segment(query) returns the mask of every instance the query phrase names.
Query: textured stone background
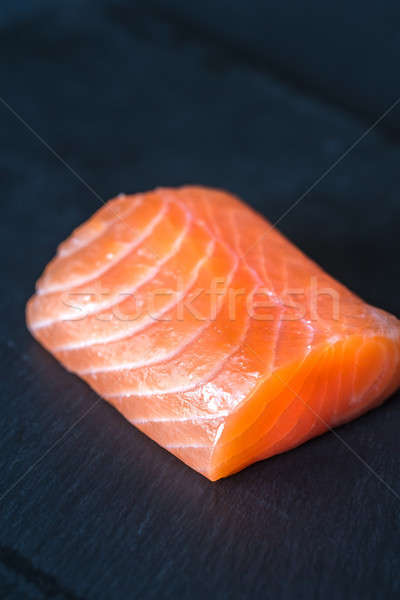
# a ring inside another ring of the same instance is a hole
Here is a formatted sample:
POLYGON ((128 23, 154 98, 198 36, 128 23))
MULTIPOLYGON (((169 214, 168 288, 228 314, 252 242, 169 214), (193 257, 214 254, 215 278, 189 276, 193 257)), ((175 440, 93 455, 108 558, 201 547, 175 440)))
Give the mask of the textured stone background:
MULTIPOLYGON (((129 426, 114 410, 102 402, 73 427, 98 398, 83 383, 67 373, 31 339, 24 326, 24 306, 37 277, 59 241, 101 204, 95 194, 105 199, 117 193, 192 182, 224 187, 242 196, 271 220, 277 219, 399 97, 400 9, 396 2, 345 2, 231 1, 185 2, 181 0, 30 2, 23 1, 0 4, 0 181, 2 270, 0 304, 1 409, 0 430, 0 597, 15 599, 120 599, 233 598, 292 599, 399 598, 400 586, 399 393, 383 407, 338 430, 341 437, 395 491, 391 491, 342 443, 330 433, 292 452, 253 466, 229 479, 212 485, 129 426), (27 122, 97 193, 92 193, 15 115, 27 122)), ((280 224, 280 228, 309 255, 368 301, 399 315, 400 104, 344 158, 280 224)))

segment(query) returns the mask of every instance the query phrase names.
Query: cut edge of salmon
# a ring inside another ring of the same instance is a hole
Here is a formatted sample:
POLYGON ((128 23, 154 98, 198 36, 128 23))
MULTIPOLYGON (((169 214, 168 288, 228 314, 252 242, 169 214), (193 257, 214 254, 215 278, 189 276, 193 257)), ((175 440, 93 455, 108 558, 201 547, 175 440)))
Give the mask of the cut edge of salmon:
POLYGON ((380 405, 400 384, 399 358, 400 350, 400 339, 380 336, 365 337, 355 334, 331 344, 322 344, 309 353, 304 360, 287 365, 275 371, 258 384, 250 395, 228 416, 216 437, 210 456, 208 471, 202 473, 212 481, 228 476, 253 463, 296 447, 304 442, 352 419, 380 405), (310 428, 304 425, 310 420, 310 414, 314 425, 310 428), (341 352, 345 353, 343 363, 339 366, 341 352), (336 414, 330 411, 333 401, 336 414), (334 385, 339 377, 341 381, 340 386, 334 385), (297 430, 294 437, 290 435, 293 429, 297 430), (337 398, 332 398, 336 392, 337 398))

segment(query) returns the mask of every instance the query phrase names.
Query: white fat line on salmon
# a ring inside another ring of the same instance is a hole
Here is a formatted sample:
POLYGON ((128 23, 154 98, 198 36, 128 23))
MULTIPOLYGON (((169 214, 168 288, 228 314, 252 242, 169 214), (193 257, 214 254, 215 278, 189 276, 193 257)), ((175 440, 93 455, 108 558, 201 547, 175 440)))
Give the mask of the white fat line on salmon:
POLYGON ((230 415, 228 411, 221 411, 221 412, 208 415, 196 415, 188 417, 148 418, 150 419, 130 419, 129 422, 135 425, 138 424, 144 424, 149 422, 154 423, 182 422, 194 422, 198 420, 204 421, 227 417, 226 416, 230 415))
POLYGON ((228 360, 235 355, 245 342, 250 326, 250 319, 246 312, 245 325, 237 343, 232 348, 228 354, 220 359, 220 361, 216 363, 215 368, 211 370, 206 379, 204 379, 186 386, 182 386, 174 388, 169 388, 165 390, 161 389, 157 390, 152 390, 148 392, 143 392, 132 390, 125 392, 108 393, 105 397, 108 398, 132 396, 147 397, 155 395, 166 395, 172 393, 178 393, 190 391, 206 385, 219 374, 228 360))
MULTIPOLYGON (((59 323, 71 321, 80 321, 88 316, 92 316, 116 306, 123 302, 122 297, 126 300, 126 296, 133 295, 140 287, 153 280, 155 276, 159 273, 162 266, 177 254, 189 229, 188 223, 187 225, 174 242, 169 252, 149 270, 149 273, 133 287, 122 294, 117 295, 117 299, 112 302, 104 302, 99 308, 99 304, 92 310, 86 309, 85 315, 75 318, 66 314, 59 316, 55 319, 48 319, 40 322, 36 322, 32 327, 33 331, 44 327, 48 327, 56 323, 59 323)), ((84 292, 77 294, 72 290, 67 293, 70 295, 91 295, 84 292)), ((78 309, 79 307, 68 305, 72 308, 78 309)), ((104 293, 100 295, 104 297, 104 293)), ((112 296, 114 299, 115 295, 112 296)))
POLYGON ((98 270, 90 273, 88 277, 81 278, 71 282, 66 286, 57 285, 51 286, 47 286, 44 290, 39 288, 38 288, 37 292, 40 297, 53 293, 60 292, 74 292, 73 288, 79 287, 86 284, 103 275, 122 261, 126 257, 140 246, 146 239, 150 237, 157 224, 160 222, 167 212, 167 203, 163 201, 163 205, 157 214, 143 230, 137 238, 129 243, 127 243, 123 251, 116 256, 115 260, 111 260, 107 262, 98 270))
POLYGON ((214 445, 212 444, 179 444, 175 445, 168 445, 162 446, 167 449, 192 448, 210 448, 214 445))
MULTIPOLYGON (((123 219, 130 215, 137 207, 143 204, 143 194, 134 198, 130 207, 118 213, 113 211, 113 218, 108 221, 101 223, 102 227, 98 227, 98 231, 96 231, 91 237, 90 234, 85 234, 90 238, 82 242, 80 241, 79 236, 81 233, 80 228, 72 233, 67 239, 58 246, 56 255, 60 258, 64 258, 73 256, 77 252, 86 248, 95 241, 108 232, 111 226, 121 219, 123 219)), ((114 200, 126 198, 126 194, 119 194, 114 200)), ((83 227, 88 224, 87 222, 79 227, 83 227)), ((99 212, 105 208, 100 208, 98 212, 99 212)), ((97 211, 93 217, 97 217, 97 211)))
MULTIPOLYGON (((146 321, 140 325, 131 329, 124 327, 120 334, 96 339, 91 339, 76 343, 66 344, 52 349, 53 352, 71 351, 83 348, 88 348, 100 344, 104 344, 116 342, 126 339, 144 331, 156 321, 161 319, 163 315, 174 308, 179 300, 179 298, 165 305, 164 308, 151 318, 149 315, 146 321)), ((208 245, 205 255, 197 262, 195 267, 192 271, 192 273, 188 283, 182 291, 182 298, 190 291, 197 279, 199 271, 212 253, 213 245, 213 240, 208 245)), ((124 323, 129 324, 129 321, 124 321, 124 323)), ((152 276, 149 280, 154 279, 152 276)))
MULTIPOLYGON (((203 322, 202 326, 197 328, 181 345, 176 347, 173 351, 160 356, 153 360, 133 362, 117 365, 113 365, 83 370, 75 371, 78 375, 89 375, 102 373, 115 372, 127 370, 132 370, 157 365, 177 357, 182 351, 193 343, 210 325, 213 321, 210 319, 203 322)), ((219 300, 215 318, 221 313, 223 306, 223 301, 227 294, 225 293, 217 298, 219 300)), ((236 268, 235 270, 230 272, 228 276, 228 285, 232 281, 236 268)), ((133 334, 132 339, 137 335, 133 334)))

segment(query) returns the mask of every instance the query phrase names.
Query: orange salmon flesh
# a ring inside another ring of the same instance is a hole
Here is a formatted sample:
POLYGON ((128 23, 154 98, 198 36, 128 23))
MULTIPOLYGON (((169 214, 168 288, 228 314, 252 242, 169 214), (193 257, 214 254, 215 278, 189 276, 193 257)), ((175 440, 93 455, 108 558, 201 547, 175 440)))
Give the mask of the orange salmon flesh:
POLYGON ((36 292, 26 306, 27 325, 33 336, 69 370, 78 375, 136 427, 201 474, 213 481, 243 469, 247 465, 290 449, 381 404, 400 384, 400 323, 394 316, 367 304, 327 274, 251 208, 225 191, 189 186, 176 189, 158 189, 149 193, 119 196, 109 201, 63 242, 37 282, 36 292))

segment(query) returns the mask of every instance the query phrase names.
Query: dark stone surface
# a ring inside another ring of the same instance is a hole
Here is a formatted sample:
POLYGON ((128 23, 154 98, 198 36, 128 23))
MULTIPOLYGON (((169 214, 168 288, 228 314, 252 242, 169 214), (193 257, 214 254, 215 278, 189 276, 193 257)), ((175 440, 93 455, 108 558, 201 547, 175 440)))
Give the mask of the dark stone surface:
MULTIPOLYGON (((400 56, 399 32, 400 24, 400 7, 397 2, 389 1, 378 3, 372 0, 339 0, 324 2, 316 0, 305 0, 296 3, 289 0, 252 0, 188 2, 184 0, 161 0, 152 4, 158 15, 176 22, 193 34, 212 39, 229 55, 234 55, 273 74, 307 95, 312 95, 372 122, 380 116, 400 95, 400 87, 397 73, 400 56)), ((382 126, 388 135, 394 135, 398 138, 400 131, 400 108, 387 116, 382 126)))
MULTIPOLYGON (((387 18, 382 12, 376 20, 369 9, 347 8, 348 23, 358 22, 353 44, 361 49, 367 43, 387 68, 382 74, 361 51, 350 58, 358 67, 349 71, 343 57, 347 38, 335 30, 337 23, 327 10, 323 20, 312 12, 308 25, 319 36, 306 35, 303 28, 283 20, 271 2, 267 7, 275 46, 262 42, 263 22, 251 5, 235 2, 231 11, 225 2, 187 5, 182 2, 38 2, 3 3, 0 14, 0 48, 1 98, 77 172, 79 179, 2 103, 0 107, 0 172, 1 200, 0 247, 2 252, 0 357, 1 379, 0 463, 1 467, 0 596, 11 599, 230 598, 308 599, 313 598, 398 598, 400 593, 399 394, 383 407, 338 430, 340 437, 378 474, 378 478, 332 433, 212 485, 134 429, 82 382, 66 372, 26 333, 23 308, 37 277, 61 240, 112 194, 191 182, 222 186, 240 195, 274 221, 300 196, 366 131, 371 114, 378 116, 395 88, 391 61, 400 47, 400 39, 393 37, 390 55, 386 55, 371 31, 387 18), (289 37, 303 85, 273 67, 289 37), (326 30, 338 43, 338 80, 329 79, 327 46, 320 41, 326 30), (306 77, 310 54, 319 58, 312 66, 326 83, 317 93, 306 77)), ((399 285, 400 147, 397 141, 398 111, 365 137, 280 223, 280 228, 320 264, 370 302, 400 315, 399 285)))

